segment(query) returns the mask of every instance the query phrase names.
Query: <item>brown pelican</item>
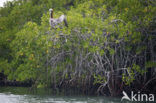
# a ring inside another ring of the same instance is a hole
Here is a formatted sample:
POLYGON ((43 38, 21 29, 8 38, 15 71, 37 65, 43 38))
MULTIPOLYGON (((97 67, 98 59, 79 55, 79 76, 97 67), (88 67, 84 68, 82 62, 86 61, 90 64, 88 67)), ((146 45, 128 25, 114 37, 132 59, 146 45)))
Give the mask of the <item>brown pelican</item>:
POLYGON ((50 20, 49 21, 50 25, 52 28, 61 23, 64 22, 65 26, 68 27, 67 20, 66 21, 66 16, 64 15, 62 15, 58 18, 53 18, 53 11, 54 13, 53 9, 49 9, 50 15, 50 20))

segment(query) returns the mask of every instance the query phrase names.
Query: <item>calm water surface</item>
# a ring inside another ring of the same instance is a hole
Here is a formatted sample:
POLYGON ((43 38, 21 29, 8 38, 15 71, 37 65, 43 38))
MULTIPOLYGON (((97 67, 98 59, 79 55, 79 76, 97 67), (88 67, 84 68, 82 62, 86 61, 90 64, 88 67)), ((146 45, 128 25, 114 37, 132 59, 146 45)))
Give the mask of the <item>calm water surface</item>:
MULTIPOLYGON (((51 94, 50 91, 50 90, 41 89, 34 92, 35 93, 30 92, 30 90, 29 88, 17 87, 0 87, 0 103, 121 103, 120 100, 120 98, 111 98, 100 96, 102 97, 94 96, 70 96, 72 95, 68 96, 64 96, 55 94, 51 94)), ((124 103, 126 103, 125 101, 124 103)))

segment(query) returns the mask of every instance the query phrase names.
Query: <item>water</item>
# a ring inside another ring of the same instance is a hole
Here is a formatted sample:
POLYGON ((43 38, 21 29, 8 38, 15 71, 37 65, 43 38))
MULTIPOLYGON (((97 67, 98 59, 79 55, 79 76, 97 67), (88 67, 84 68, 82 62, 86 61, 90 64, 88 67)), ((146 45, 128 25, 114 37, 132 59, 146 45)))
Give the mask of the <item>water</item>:
POLYGON ((29 88, 17 87, 0 87, 0 103, 121 103, 120 98, 111 98, 102 96, 98 97, 100 96, 81 96, 83 95, 75 96, 67 96, 52 94, 51 95, 50 90, 41 89, 34 92, 30 92, 30 90, 29 88))

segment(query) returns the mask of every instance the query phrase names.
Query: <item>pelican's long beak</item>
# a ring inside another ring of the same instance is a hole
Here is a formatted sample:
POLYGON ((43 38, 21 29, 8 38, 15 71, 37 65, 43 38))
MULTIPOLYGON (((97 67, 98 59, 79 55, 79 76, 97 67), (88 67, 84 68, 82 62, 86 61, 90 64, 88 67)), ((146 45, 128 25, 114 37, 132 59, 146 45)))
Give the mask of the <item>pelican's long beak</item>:
POLYGON ((53 18, 53 9, 51 7, 49 10, 50 14, 50 18, 53 18))

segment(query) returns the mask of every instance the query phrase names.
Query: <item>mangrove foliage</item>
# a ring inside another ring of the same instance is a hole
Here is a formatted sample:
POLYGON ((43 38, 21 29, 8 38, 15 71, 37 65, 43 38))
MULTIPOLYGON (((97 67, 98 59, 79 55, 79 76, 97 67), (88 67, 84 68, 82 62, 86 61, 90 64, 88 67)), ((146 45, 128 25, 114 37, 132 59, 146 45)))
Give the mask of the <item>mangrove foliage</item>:
POLYGON ((123 90, 128 92, 132 90, 150 93, 156 93, 156 86, 155 88, 156 80, 156 0, 13 0, 15 1, 5 3, 4 7, 0 7, 0 71, 4 76, 0 81, 1 85, 8 81, 30 83, 33 88, 41 88, 46 87, 61 91, 73 89, 85 94, 94 94, 114 96, 120 96, 123 90), (54 11, 54 18, 56 18, 63 14, 67 16, 68 27, 65 27, 63 23, 58 25, 54 28, 51 28, 49 24, 49 17, 50 19, 49 10, 52 7, 54 11))

